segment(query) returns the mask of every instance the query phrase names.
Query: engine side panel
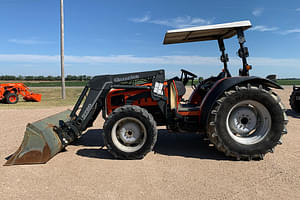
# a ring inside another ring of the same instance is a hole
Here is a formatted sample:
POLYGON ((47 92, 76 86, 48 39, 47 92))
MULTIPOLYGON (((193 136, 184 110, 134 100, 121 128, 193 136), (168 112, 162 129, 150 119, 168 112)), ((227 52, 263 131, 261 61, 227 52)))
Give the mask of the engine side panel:
MULTIPOLYGON (((155 120, 158 125, 165 125, 165 118, 158 105, 158 102, 154 100, 151 96, 151 90, 149 89, 142 89, 138 90, 132 89, 112 89, 108 94, 106 98, 106 114, 108 115, 114 110, 119 107, 126 105, 136 105, 146 109, 153 116, 155 120)), ((168 97, 168 91, 166 87, 164 91, 166 97, 167 95, 168 97)), ((167 84, 166 82, 165 85, 167 84)))

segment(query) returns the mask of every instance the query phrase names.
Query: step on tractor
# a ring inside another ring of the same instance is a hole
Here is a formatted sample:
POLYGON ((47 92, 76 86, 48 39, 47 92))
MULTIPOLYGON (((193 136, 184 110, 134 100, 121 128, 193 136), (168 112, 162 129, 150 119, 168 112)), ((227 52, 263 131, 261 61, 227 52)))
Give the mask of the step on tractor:
POLYGON ((12 104, 16 104, 19 100, 19 95, 23 96, 23 99, 26 101, 40 102, 41 100, 42 95, 40 94, 35 93, 31 92, 27 86, 25 84, 21 83, 3 83, 5 84, 0 84, 0 101, 4 102, 2 103, 12 104))
POLYGON ((287 133, 286 126, 288 122, 284 107, 277 94, 273 92, 271 88, 283 89, 280 85, 268 79, 248 75, 251 67, 247 62, 248 50, 244 45, 245 41, 244 31, 251 27, 250 20, 230 23, 204 26, 168 31, 165 35, 164 44, 170 44, 213 40, 217 40, 221 54, 221 61, 224 67, 222 71, 216 76, 194 83, 197 75, 182 68, 180 77, 174 77, 166 80, 164 70, 160 70, 121 74, 96 76, 88 82, 73 109, 68 110, 27 125, 23 142, 20 147, 8 160, 5 165, 45 163, 68 145, 81 136, 86 129, 92 126, 100 111, 105 121, 103 131, 104 142, 107 149, 116 159, 141 159, 152 150, 157 140, 157 126, 165 126, 170 132, 193 133, 204 133, 215 147, 226 155, 240 160, 262 159, 266 153, 271 152, 277 144, 281 144, 281 136, 287 133), (224 40, 237 35, 239 46, 238 54, 242 61, 242 66, 237 77, 232 77, 227 66, 229 59, 225 51, 224 40), (193 91, 188 100, 183 99, 188 83, 192 84, 193 91))
POLYGON ((293 87, 293 91, 291 95, 290 96, 289 100, 290 106, 293 111, 297 113, 300 113, 300 87, 294 85, 293 87))

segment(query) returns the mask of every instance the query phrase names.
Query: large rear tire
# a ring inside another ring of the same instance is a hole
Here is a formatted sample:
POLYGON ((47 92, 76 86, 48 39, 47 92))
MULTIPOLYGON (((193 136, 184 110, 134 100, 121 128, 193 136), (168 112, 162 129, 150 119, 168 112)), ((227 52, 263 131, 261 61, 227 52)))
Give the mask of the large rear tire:
POLYGON ((289 99, 290 107, 291 105, 292 110, 298 113, 300 113, 300 90, 293 90, 293 91, 289 99))
POLYGON ((226 91, 216 102, 209 116, 207 127, 207 133, 210 140, 216 147, 219 151, 223 152, 228 156, 234 157, 238 159, 248 160, 255 159, 263 159, 264 155, 269 152, 273 152, 275 146, 282 143, 281 140, 282 135, 287 133, 285 126, 288 122, 284 107, 277 95, 268 88, 264 88, 261 86, 252 86, 249 84, 246 86, 236 86, 234 89, 226 91))
POLYGON ((115 109, 109 116, 105 122, 104 127, 104 142, 107 147, 109 152, 116 158, 123 159, 140 159, 144 157, 148 152, 152 151, 157 139, 157 134, 156 123, 153 118, 152 115, 147 112, 148 111, 138 106, 126 105, 115 109))

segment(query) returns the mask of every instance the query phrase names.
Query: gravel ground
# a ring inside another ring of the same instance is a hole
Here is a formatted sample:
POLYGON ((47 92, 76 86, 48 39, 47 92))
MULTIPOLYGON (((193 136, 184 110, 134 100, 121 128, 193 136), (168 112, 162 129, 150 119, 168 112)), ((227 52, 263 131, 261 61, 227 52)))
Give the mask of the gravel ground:
MULTIPOLYGON (((286 107, 289 116, 288 135, 283 137, 283 145, 277 146, 274 154, 267 154, 263 161, 232 161, 219 152, 200 136, 192 134, 170 134, 161 128, 159 132, 158 141, 155 147, 155 151, 148 154, 144 159, 131 161, 113 159, 103 146, 103 141, 101 136, 103 121, 99 116, 94 126, 73 145, 68 146, 66 151, 58 154, 46 164, 39 165, 0 167, 0 199, 7 199, 269 199, 300 199, 300 120, 300 116, 290 111, 288 100, 292 88, 287 86, 284 91, 277 91, 286 107)), ((58 107, 46 109, 20 109, 16 110, 8 109, 1 110, 0 144, 0 157, 3 165, 6 162, 5 158, 15 151, 22 142, 26 124, 40 119, 64 110, 69 107, 58 107)))

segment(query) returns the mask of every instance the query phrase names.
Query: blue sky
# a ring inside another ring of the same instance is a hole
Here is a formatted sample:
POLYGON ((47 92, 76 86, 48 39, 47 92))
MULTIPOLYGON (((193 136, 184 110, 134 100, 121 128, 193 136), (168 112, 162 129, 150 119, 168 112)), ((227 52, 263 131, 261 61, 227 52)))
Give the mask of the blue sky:
MULTIPOLYGON (((273 1, 267 0, 237 1, 239 0, 213 1, 188 0, 184 1, 166 0, 162 1, 156 0, 64 0, 65 12, 65 75, 72 75, 84 74, 89 75, 107 74, 129 72, 159 69, 165 69, 169 77, 179 74, 180 67, 195 72, 198 76, 208 77, 216 74, 222 69, 222 65, 219 61, 219 53, 217 42, 213 41, 170 45, 163 45, 162 43, 165 32, 172 29, 245 20, 250 20, 253 27, 246 32, 246 45, 250 52, 249 63, 253 66, 252 75, 263 76, 276 73, 279 78, 292 77, 300 77, 300 56, 299 52, 300 36, 300 0, 273 1)), ((0 36, 0 75, 60 75, 59 47, 60 13, 59 0, 0 0, 0 23, 1 27, 0 36)), ((225 41, 225 45, 230 59, 229 68, 233 74, 237 74, 238 69, 242 64, 236 53, 239 46, 235 37, 225 41)))

